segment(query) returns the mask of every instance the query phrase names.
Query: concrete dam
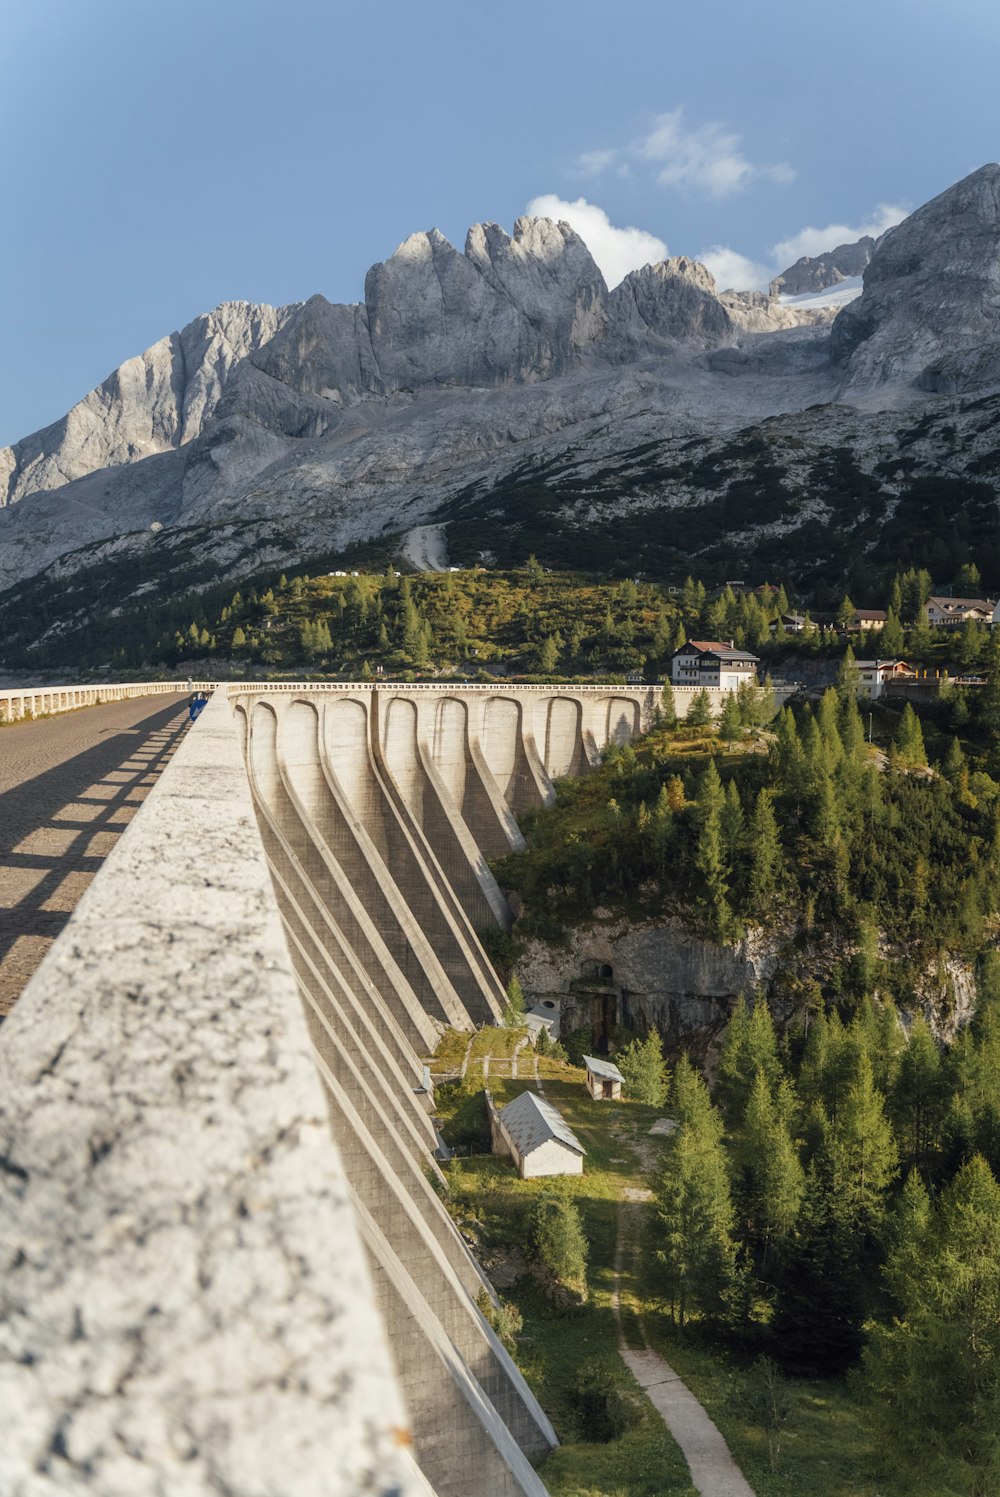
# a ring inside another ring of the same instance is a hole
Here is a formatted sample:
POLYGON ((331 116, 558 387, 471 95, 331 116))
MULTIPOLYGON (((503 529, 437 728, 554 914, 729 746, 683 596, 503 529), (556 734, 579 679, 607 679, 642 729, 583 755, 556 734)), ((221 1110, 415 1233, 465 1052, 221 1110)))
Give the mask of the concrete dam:
POLYGON ((544 1457, 557 1441, 552 1426, 476 1302, 494 1294, 448 1214, 425 1062, 446 1025, 466 1029, 498 1021, 506 998, 477 933, 512 919, 488 860, 523 844, 517 817, 551 800, 556 777, 584 773, 609 741, 627 742, 652 721, 661 688, 239 684, 216 689, 0 1030, 0 1406, 14 1413, 0 1443, 0 1488, 4 1493, 277 1494, 437 1493, 439 1497, 544 1497, 544 1457))

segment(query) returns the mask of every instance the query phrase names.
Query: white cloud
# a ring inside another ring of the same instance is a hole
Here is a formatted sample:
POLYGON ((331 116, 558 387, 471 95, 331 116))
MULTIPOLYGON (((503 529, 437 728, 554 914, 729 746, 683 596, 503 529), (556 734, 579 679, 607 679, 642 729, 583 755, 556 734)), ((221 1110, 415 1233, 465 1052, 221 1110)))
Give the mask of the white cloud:
POLYGON ((719 290, 752 290, 765 289, 775 272, 764 265, 724 245, 714 245, 700 252, 697 257, 711 272, 719 290))
POLYGON ((657 181, 662 185, 697 189, 717 198, 730 196, 746 188, 754 179, 765 178, 781 183, 787 183, 795 179, 795 170, 786 163, 759 166, 750 161, 741 149, 741 137, 715 121, 686 131, 682 124, 682 107, 657 117, 650 132, 631 146, 632 154, 657 166, 657 181))
POLYGON ((554 194, 546 194, 533 198, 525 210, 529 216, 544 217, 569 223, 582 237, 611 289, 631 271, 649 263, 658 263, 667 257, 667 246, 661 239, 649 232, 632 226, 621 228, 614 226, 603 209, 581 197, 573 201, 564 200, 554 194))
POLYGON ((583 175, 589 177, 600 176, 618 162, 619 154, 614 148, 583 153, 576 159, 576 168, 583 175))
POLYGON ((823 228, 807 227, 775 245, 772 252, 779 271, 787 268, 802 256, 815 257, 842 244, 852 243, 865 236, 877 237, 907 216, 907 210, 899 205, 879 204, 868 220, 860 225, 830 224, 823 228))
POLYGON ((876 238, 905 217, 907 210, 897 205, 879 204, 866 221, 858 225, 830 224, 823 228, 808 227, 774 245, 770 253, 770 263, 758 262, 725 245, 713 245, 697 256, 712 272, 720 289, 767 289, 768 283, 803 256, 815 257, 842 244, 850 244, 867 235, 876 238))

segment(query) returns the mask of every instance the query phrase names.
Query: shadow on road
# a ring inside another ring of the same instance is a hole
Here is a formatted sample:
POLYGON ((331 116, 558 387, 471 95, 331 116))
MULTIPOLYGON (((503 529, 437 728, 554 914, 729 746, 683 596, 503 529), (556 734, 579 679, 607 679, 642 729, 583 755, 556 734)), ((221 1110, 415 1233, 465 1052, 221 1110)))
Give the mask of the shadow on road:
POLYGON ((185 704, 176 701, 125 729, 112 729, 96 745, 0 793, 0 1019, 8 1011, 53 940, 66 923, 79 898, 177 746, 188 722, 185 704))

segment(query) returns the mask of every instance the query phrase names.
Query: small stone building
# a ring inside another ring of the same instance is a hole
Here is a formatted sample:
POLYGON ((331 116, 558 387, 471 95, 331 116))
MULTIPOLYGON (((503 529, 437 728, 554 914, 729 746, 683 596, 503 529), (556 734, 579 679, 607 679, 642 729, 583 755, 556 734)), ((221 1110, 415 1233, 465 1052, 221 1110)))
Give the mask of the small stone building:
POLYGON ((612 1062, 597 1057, 583 1056, 587 1074, 587 1088, 591 1097, 596 1100, 619 1100, 621 1096, 624 1079, 620 1071, 612 1062))
POLYGON ((508 1155, 514 1162, 521 1177, 525 1179, 564 1174, 582 1174, 585 1150, 554 1105, 533 1092, 527 1090, 498 1112, 490 1101, 489 1106, 493 1153, 508 1155))

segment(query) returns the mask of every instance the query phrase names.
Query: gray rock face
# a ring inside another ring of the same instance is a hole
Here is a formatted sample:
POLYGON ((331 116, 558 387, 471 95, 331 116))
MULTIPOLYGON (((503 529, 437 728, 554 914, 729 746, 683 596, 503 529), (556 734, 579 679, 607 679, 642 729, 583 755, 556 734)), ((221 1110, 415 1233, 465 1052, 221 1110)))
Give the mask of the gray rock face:
POLYGON ((102 468, 139 460, 187 443, 202 433, 236 364, 269 340, 294 310, 232 301, 196 318, 180 332, 169 334, 138 356, 128 360, 59 421, 0 451, 0 506, 15 502, 30 492, 54 488, 102 468))
POLYGON ((771 295, 796 295, 823 290, 835 285, 845 279, 862 275, 870 261, 877 241, 870 236, 864 236, 857 241, 839 246, 817 257, 803 256, 770 283, 771 295))
POLYGON ((710 347, 716 347, 731 340, 734 333, 733 321, 717 296, 714 278, 704 265, 684 257, 676 257, 631 272, 611 294, 609 301, 609 326, 607 342, 612 353, 624 358, 666 344, 710 347))
POLYGON ((829 322, 835 314, 835 308, 791 307, 782 304, 778 295, 755 291, 726 291, 718 298, 735 328, 744 333, 768 333, 829 322))
POLYGON ((848 385, 876 386, 888 382, 916 381, 930 392, 946 393, 1000 380, 1000 164, 984 166, 925 205, 881 238, 864 275, 864 294, 841 311, 832 327, 831 352, 844 369, 848 385))

